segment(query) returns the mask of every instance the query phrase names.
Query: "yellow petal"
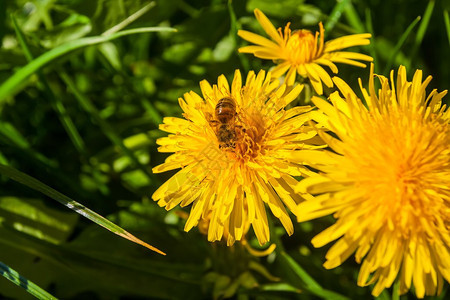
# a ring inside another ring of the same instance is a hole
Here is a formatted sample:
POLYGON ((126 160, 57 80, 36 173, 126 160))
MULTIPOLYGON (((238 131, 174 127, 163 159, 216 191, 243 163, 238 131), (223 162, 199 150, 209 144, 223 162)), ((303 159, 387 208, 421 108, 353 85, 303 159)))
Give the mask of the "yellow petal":
POLYGON ((289 85, 287 86, 291 86, 295 83, 296 73, 296 69, 295 67, 291 67, 287 73, 285 79, 285 84, 289 85))
POLYGON ((327 86, 328 87, 332 87, 333 85, 333 83, 330 76, 322 67, 317 64, 313 63, 310 64, 315 73, 320 77, 320 80, 324 82, 327 86))
POLYGON ((286 73, 286 72, 291 66, 290 62, 284 62, 278 65, 272 70, 271 71, 272 76, 275 78, 281 77, 282 75, 286 73))
MULTIPOLYGON (((272 41, 266 38, 251 32, 243 30, 238 30, 238 36, 252 43, 277 51, 278 48, 279 50, 279 45, 278 45, 272 41)), ((241 52, 240 49, 239 52, 241 52)))
POLYGON ((258 21, 268 35, 280 45, 284 44, 283 43, 283 39, 282 38, 273 25, 267 17, 263 14, 261 10, 255 8, 254 13, 258 21))
POLYGON ((354 34, 356 35, 351 35, 342 37, 326 42, 324 48, 324 52, 330 52, 342 49, 351 47, 353 46, 366 45, 370 44, 370 40, 371 34, 354 34))

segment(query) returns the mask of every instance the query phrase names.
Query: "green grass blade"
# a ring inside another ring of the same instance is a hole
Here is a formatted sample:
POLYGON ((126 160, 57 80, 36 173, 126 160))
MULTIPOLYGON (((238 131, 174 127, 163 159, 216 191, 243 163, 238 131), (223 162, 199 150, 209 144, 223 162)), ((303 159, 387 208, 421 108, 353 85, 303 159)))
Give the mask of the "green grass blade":
POLYGON ((414 28, 421 19, 419 15, 408 27, 400 38, 395 47, 389 59, 386 64, 383 74, 384 75, 388 75, 388 73, 392 66, 395 58, 406 40, 414 28))
POLYGON ((306 284, 306 289, 313 294, 320 297, 324 299, 345 300, 349 300, 349 298, 329 290, 324 289, 290 256, 285 252, 280 253, 281 258, 294 272, 298 276, 300 280, 306 284))
POLYGON ((0 174, 1 174, 34 190, 38 191, 62 204, 101 226, 120 236, 145 247, 158 253, 165 255, 165 253, 137 238, 119 226, 110 221, 93 211, 87 208, 81 204, 57 191, 34 178, 21 172, 10 166, 0 165, 0 174))
POLYGON ((422 41, 429 24, 434 7, 435 3, 435 1, 434 0, 430 0, 427 6, 420 25, 419 26, 416 37, 415 42, 415 48, 416 48, 420 45, 422 41))
POLYGON ((407 67, 408 70, 410 68, 409 67, 414 60, 415 62, 417 52, 422 42, 429 24, 434 7, 435 2, 436 1, 433 0, 429 1, 424 14, 420 23, 415 39, 414 44, 409 57, 409 63, 407 67))
POLYGON ((449 15, 447 10, 444 10, 443 16, 444 14, 444 20, 447 34, 449 45, 450 47, 450 20, 449 15))
POLYGON ((350 1, 347 6, 345 8, 344 12, 347 19, 352 28, 356 30, 357 33, 363 33, 366 31, 364 25, 354 7, 352 3, 350 1))
POLYGON ((102 43, 116 39, 124 36, 141 33, 158 32, 171 31, 173 32, 177 30, 169 27, 146 27, 144 28, 138 28, 125 30, 106 36, 96 36, 83 38, 71 41, 54 48, 38 57, 23 67, 5 81, 0 87, 0 103, 10 96, 17 92, 18 87, 30 76, 46 65, 58 58, 68 53, 77 49, 102 43))
POLYGON ((66 72, 61 71, 60 74, 61 77, 65 83, 72 91, 75 97, 86 112, 88 112, 101 128, 103 132, 110 140, 114 144, 121 149, 123 153, 129 157, 136 167, 143 171, 146 176, 150 179, 152 176, 146 167, 141 164, 138 159, 130 149, 125 145, 123 141, 116 133, 112 126, 100 116, 100 114, 97 109, 86 96, 83 95, 76 86, 76 85, 70 77, 66 72))
POLYGON ((2 276, 18 286, 24 289, 29 293, 39 299, 58 299, 53 296, 38 286, 21 275, 16 271, 0 261, 0 272, 2 276))
POLYGON ((314 289, 322 289, 320 285, 299 265, 294 259, 285 252, 281 252, 280 254, 283 259, 291 268, 297 275, 306 285, 308 287, 314 289))
POLYGON ((23 33, 19 27, 14 16, 12 14, 11 17, 12 23, 14 27, 14 29, 22 49, 27 60, 29 61, 33 60, 33 57, 31 51, 30 51, 23 33))
POLYGON ((339 20, 346 9, 350 2, 350 0, 345 0, 341 1, 338 1, 334 8, 333 9, 324 25, 325 31, 325 35, 327 35, 327 31, 331 31, 339 20))
POLYGON ((369 8, 367 8, 365 12, 366 23, 366 27, 369 33, 373 34, 372 35, 371 41, 369 46, 369 50, 371 57, 372 55, 374 66, 374 70, 377 75, 378 73, 379 68, 378 61, 376 47, 375 34, 374 32, 372 19, 371 12, 369 8))
POLYGON ((110 35, 119 31, 123 29, 130 24, 139 18, 147 12, 157 4, 154 1, 149 3, 134 13, 118 24, 109 29, 103 33, 102 32, 102 36, 105 36, 110 35))
MULTIPOLYGON (((66 110, 61 100, 57 97, 54 94, 46 80, 45 76, 39 71, 37 73, 42 86, 41 87, 46 94, 46 98, 50 101, 53 108, 56 112, 60 120, 68 135, 78 152, 82 153, 86 153, 85 144, 72 120, 66 110)), ((31 62, 34 58, 30 50, 25 37, 22 31, 19 27, 13 15, 11 15, 12 22, 18 39, 21 46, 28 61, 31 62)))

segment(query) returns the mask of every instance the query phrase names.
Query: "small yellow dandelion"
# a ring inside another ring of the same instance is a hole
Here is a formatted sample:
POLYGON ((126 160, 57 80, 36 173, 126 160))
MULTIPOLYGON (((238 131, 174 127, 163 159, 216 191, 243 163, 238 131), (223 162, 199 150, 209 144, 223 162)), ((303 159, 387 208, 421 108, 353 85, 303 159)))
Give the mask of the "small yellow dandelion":
POLYGON ((203 98, 191 91, 179 99, 184 118, 166 117, 160 129, 170 133, 169 137, 158 138, 159 152, 175 152, 162 164, 152 169, 156 173, 182 168, 167 181, 151 197, 168 210, 178 205, 183 207, 192 204, 189 217, 184 227, 187 232, 201 220, 208 220, 208 241, 220 240, 226 232, 228 246, 241 239, 247 230, 246 226, 250 223, 261 245, 270 240, 265 204, 280 221, 290 236, 293 232, 293 225, 285 207, 294 211, 303 198, 294 192, 294 188, 298 182, 293 176, 305 176, 310 172, 303 166, 290 160, 299 149, 316 149, 319 139, 314 129, 309 124, 311 107, 304 106, 286 109, 286 106, 298 96, 304 86, 298 85, 289 90, 283 85, 271 80, 271 75, 261 71, 256 75, 251 70, 243 86, 240 71, 236 70, 231 88, 223 74, 218 79, 218 84, 212 86, 205 80, 200 83, 203 98))
POLYGON ((357 285, 363 286, 374 283, 373 295, 377 296, 399 278, 401 295, 414 286, 417 297, 439 294, 445 281, 450 281, 450 111, 441 103, 446 91, 439 93, 434 89, 427 97, 425 89, 431 80, 431 75, 422 82, 422 70, 417 70, 411 82, 407 81, 405 67, 400 67, 395 82, 393 70, 390 79, 377 75, 382 85, 377 97, 374 85, 372 64, 368 91, 361 87, 367 107, 341 79, 334 77, 334 82, 344 96, 345 100, 336 92, 329 97, 332 104, 315 96, 313 100, 321 112, 314 118, 333 132, 333 136, 323 132, 319 133, 333 151, 309 151, 299 155, 302 162, 308 163, 323 173, 302 180, 295 190, 315 194, 315 199, 306 201, 299 205, 299 222, 334 213, 336 223, 312 239, 313 246, 319 247, 338 239, 326 255, 325 268, 336 268, 354 252, 357 263, 362 263, 357 285))
POLYGON ((255 45, 240 48, 238 52, 245 53, 252 53, 258 58, 274 60, 278 64, 272 71, 272 77, 277 78, 282 76, 287 72, 285 79, 286 85, 293 85, 295 81, 297 73, 304 78, 309 78, 310 82, 317 94, 321 95, 323 91, 322 81, 328 87, 333 87, 333 82, 330 76, 322 66, 328 66, 334 74, 338 73, 338 69, 335 63, 342 63, 352 65, 359 67, 366 67, 364 63, 358 62, 358 60, 367 61, 373 61, 372 57, 360 53, 339 51, 353 46, 368 45, 371 34, 357 34, 341 37, 330 41, 324 42, 324 29, 322 23, 319 23, 319 31, 314 34, 308 30, 299 30, 291 31, 289 22, 285 27, 283 33, 280 27, 277 31, 270 21, 259 9, 255 9, 254 13, 258 21, 266 33, 270 36, 271 40, 248 31, 241 30, 237 31, 239 36, 255 45))

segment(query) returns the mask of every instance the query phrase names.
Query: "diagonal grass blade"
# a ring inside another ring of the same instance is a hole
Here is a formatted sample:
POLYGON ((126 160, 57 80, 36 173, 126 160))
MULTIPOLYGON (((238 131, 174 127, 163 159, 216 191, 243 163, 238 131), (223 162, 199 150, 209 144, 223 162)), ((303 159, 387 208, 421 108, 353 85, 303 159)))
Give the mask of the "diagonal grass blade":
POLYGON ((351 26, 351 27, 355 29, 357 33, 364 33, 366 30, 364 25, 351 1, 350 1, 346 7, 344 11, 346 18, 351 26))
POLYGON ((29 293, 39 299, 58 299, 53 296, 38 286, 21 275, 16 271, 0 261, 0 274, 7 279, 18 286, 23 288, 29 293))
POLYGON ((109 29, 100 35, 105 36, 110 35, 117 32, 121 30, 130 24, 135 21, 147 12, 157 4, 154 1, 149 3, 134 13, 118 24, 109 29))
POLYGON ((417 32, 414 43, 411 53, 409 57, 409 64, 405 67, 409 70, 412 63, 412 62, 416 60, 416 56, 418 49, 422 42, 429 24, 433 11, 435 3, 435 1, 433 0, 429 1, 421 21, 419 26, 417 32))
POLYGON ((378 61, 376 47, 376 43, 375 32, 374 32, 372 19, 371 12, 369 8, 368 7, 365 11, 366 27, 368 31, 368 33, 371 33, 372 37, 369 47, 370 56, 372 56, 374 64, 374 70, 377 75, 379 67, 378 61))
POLYGON ((12 167, 0 164, 0 174, 4 175, 11 179, 29 187, 30 188, 40 192, 57 201, 101 226, 120 236, 145 247, 160 254, 165 255, 165 253, 143 241, 137 238, 119 226, 110 221, 79 203, 64 195, 34 178, 19 171, 12 167))
POLYGON ((334 8, 333 9, 324 25, 325 31, 325 35, 333 29, 347 7, 350 3, 350 0, 344 0, 342 1, 338 1, 334 8))
POLYGON ((386 64, 383 74, 384 75, 388 76, 389 74, 388 73, 391 68, 398 53, 401 48, 409 35, 417 24, 421 19, 419 15, 408 27, 398 41, 389 59, 386 64))
POLYGON ((54 48, 38 57, 23 67, 5 81, 0 87, 0 103, 5 100, 5 98, 14 94, 23 81, 43 67, 52 61, 68 53, 77 49, 102 43, 116 39, 124 36, 141 33, 158 32, 170 31, 173 32, 177 30, 169 27, 145 27, 143 28, 138 28, 125 30, 105 36, 93 36, 71 41, 54 48))
POLYGON ((322 288, 319 283, 314 280, 293 258, 283 251, 279 254, 282 260, 288 267, 292 269, 299 278, 307 286, 303 289, 307 290, 313 294, 320 297, 324 299, 347 300, 349 300, 349 298, 334 292, 322 288))

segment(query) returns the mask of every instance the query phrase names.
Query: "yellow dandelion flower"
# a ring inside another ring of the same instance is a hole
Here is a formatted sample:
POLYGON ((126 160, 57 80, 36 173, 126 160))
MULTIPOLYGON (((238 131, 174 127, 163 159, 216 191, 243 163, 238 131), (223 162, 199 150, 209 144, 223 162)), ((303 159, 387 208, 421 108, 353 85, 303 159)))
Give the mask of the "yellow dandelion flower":
POLYGON ((434 89, 427 97, 425 90, 431 79, 431 75, 422 82, 422 70, 417 70, 411 82, 407 81, 405 68, 400 66, 396 80, 392 71, 389 79, 378 75, 381 85, 377 96, 374 85, 372 64, 368 91, 361 87, 367 107, 340 78, 333 79, 345 99, 335 92, 329 98, 333 105, 317 97, 312 99, 323 114, 314 118, 333 132, 333 136, 320 131, 322 137, 334 151, 309 151, 300 155, 302 162, 308 163, 323 173, 302 180, 295 190, 318 195, 313 199, 299 205, 299 222, 334 213, 336 223, 316 236, 311 242, 316 247, 338 240, 328 251, 324 267, 329 268, 337 267, 353 253, 357 262, 362 264, 358 279, 358 285, 363 286, 375 283, 372 295, 377 296, 398 278, 401 294, 406 293, 413 283, 417 297, 421 298, 425 295, 440 294, 445 280, 450 282, 450 112, 441 100, 447 91, 439 93, 434 89))
POLYGON ((178 100, 183 112, 184 118, 165 117, 160 129, 170 133, 168 137, 158 138, 159 152, 175 152, 165 162, 152 170, 156 173, 182 168, 167 181, 151 197, 168 210, 178 205, 183 207, 192 204, 189 217, 184 227, 187 232, 201 220, 209 220, 208 231, 208 241, 220 240, 227 231, 227 244, 231 245, 237 240, 241 240, 246 231, 246 224, 251 224, 261 245, 269 241, 269 229, 265 206, 266 203, 274 215, 279 219, 289 235, 293 234, 293 226, 285 206, 293 212, 302 199, 293 189, 298 182, 293 176, 305 176, 309 171, 299 163, 292 163, 291 159, 299 149, 315 149, 318 138, 313 127, 308 125, 310 108, 306 106, 286 109, 286 106, 298 96, 304 86, 298 85, 287 91, 286 86, 270 79, 271 75, 261 71, 256 75, 253 71, 249 73, 243 86, 240 71, 236 70, 231 88, 223 74, 218 79, 218 84, 212 86, 205 80, 200 83, 203 98, 191 91, 178 100))
POLYGON ((283 33, 281 27, 277 30, 266 16, 259 9, 255 9, 254 13, 259 23, 272 40, 271 40, 248 31, 241 30, 237 31, 239 36, 255 45, 243 47, 238 50, 241 53, 251 53, 260 58, 273 60, 279 64, 272 71, 272 77, 277 78, 283 76, 286 72, 285 81, 288 85, 293 85, 295 81, 297 73, 304 78, 308 78, 316 93, 320 95, 323 93, 323 88, 322 83, 329 87, 333 87, 333 82, 330 76, 322 66, 328 66, 334 74, 338 73, 338 69, 335 63, 342 63, 352 65, 359 67, 366 67, 364 63, 358 62, 358 60, 367 61, 373 61, 372 57, 363 54, 352 52, 339 51, 353 46, 366 45, 370 44, 369 38, 372 34, 357 34, 345 36, 330 41, 324 42, 324 29, 322 23, 319 23, 319 31, 314 34, 308 30, 299 30, 291 31, 289 22, 285 27, 283 33))

